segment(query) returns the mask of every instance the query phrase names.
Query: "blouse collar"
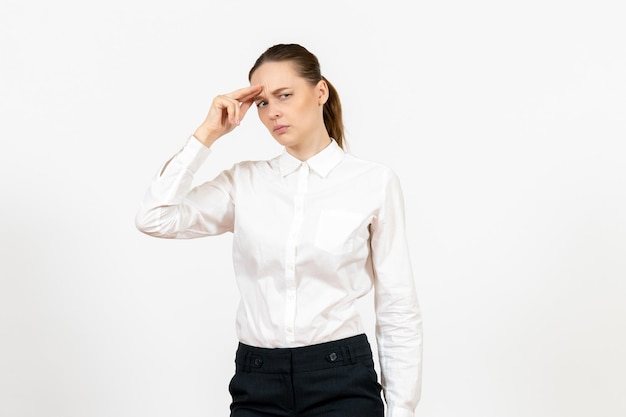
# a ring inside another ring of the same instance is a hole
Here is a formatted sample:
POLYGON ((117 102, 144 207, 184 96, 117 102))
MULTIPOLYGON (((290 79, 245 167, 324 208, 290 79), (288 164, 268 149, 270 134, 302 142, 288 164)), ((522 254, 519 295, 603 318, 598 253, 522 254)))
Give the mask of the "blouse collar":
MULTIPOLYGON (((320 177, 324 178, 329 174, 331 170, 339 164, 345 155, 344 149, 343 151, 333 138, 330 144, 322 150, 307 160, 305 161, 311 170, 317 173, 320 177)), ((282 176, 285 176, 291 173, 300 167, 303 162, 293 156, 285 150, 279 157, 279 169, 282 176)))

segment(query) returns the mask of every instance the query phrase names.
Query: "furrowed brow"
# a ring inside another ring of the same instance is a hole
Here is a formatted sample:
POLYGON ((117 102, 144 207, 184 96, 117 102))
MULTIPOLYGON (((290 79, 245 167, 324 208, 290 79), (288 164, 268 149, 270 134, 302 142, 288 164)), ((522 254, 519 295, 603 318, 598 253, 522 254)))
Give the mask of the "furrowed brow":
MULTIPOLYGON (((283 87, 274 90, 270 92, 271 94, 269 95, 277 95, 285 91, 290 89, 287 87, 283 87)), ((262 95, 258 95, 252 100, 256 101, 265 99, 266 98, 262 95)))

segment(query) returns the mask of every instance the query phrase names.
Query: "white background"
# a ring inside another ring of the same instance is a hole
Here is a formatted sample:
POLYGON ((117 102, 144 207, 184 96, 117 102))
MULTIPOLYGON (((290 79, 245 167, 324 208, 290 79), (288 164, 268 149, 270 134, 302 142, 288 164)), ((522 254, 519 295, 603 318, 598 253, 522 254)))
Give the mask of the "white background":
MULTIPOLYGON (((396 1, 165 1, 110 0, 105 2, 1 0, 0 21, 0 417, 96 417, 227 416, 235 346, 234 317, 238 294, 232 275, 229 235, 190 241, 159 240, 140 234, 134 227, 134 214, 152 175, 201 122, 214 95, 246 86, 248 69, 264 49, 279 42, 299 42, 319 56, 324 74, 338 89, 344 105, 348 141, 354 154, 391 165, 402 179, 416 283, 423 310, 425 335, 423 396, 416 415, 434 417, 623 417, 626 413, 626 14, 619 10, 620 1, 396 1)), ((241 127, 216 145, 215 164, 200 171, 199 180, 208 179, 237 160, 273 157, 279 150, 252 110, 241 127)), ((363 309, 369 333, 374 326, 367 297, 363 309)))

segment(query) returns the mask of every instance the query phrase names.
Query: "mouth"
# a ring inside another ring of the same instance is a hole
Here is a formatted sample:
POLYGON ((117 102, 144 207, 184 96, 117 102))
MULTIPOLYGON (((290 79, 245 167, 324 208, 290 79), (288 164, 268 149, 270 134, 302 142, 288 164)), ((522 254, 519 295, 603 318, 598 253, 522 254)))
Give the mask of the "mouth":
POLYGON ((275 134, 279 134, 279 135, 284 133, 288 130, 289 126, 285 125, 276 125, 275 127, 274 125, 273 131, 275 134))

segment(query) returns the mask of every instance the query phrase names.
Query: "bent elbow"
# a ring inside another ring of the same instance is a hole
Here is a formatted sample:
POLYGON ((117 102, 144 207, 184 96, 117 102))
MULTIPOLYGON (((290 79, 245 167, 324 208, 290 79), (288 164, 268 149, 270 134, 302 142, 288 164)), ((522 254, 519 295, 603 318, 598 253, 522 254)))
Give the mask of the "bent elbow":
POLYGON ((150 236, 157 237, 167 237, 163 231, 163 227, 159 219, 160 217, 157 210, 139 210, 135 216, 135 226, 140 232, 150 236))

